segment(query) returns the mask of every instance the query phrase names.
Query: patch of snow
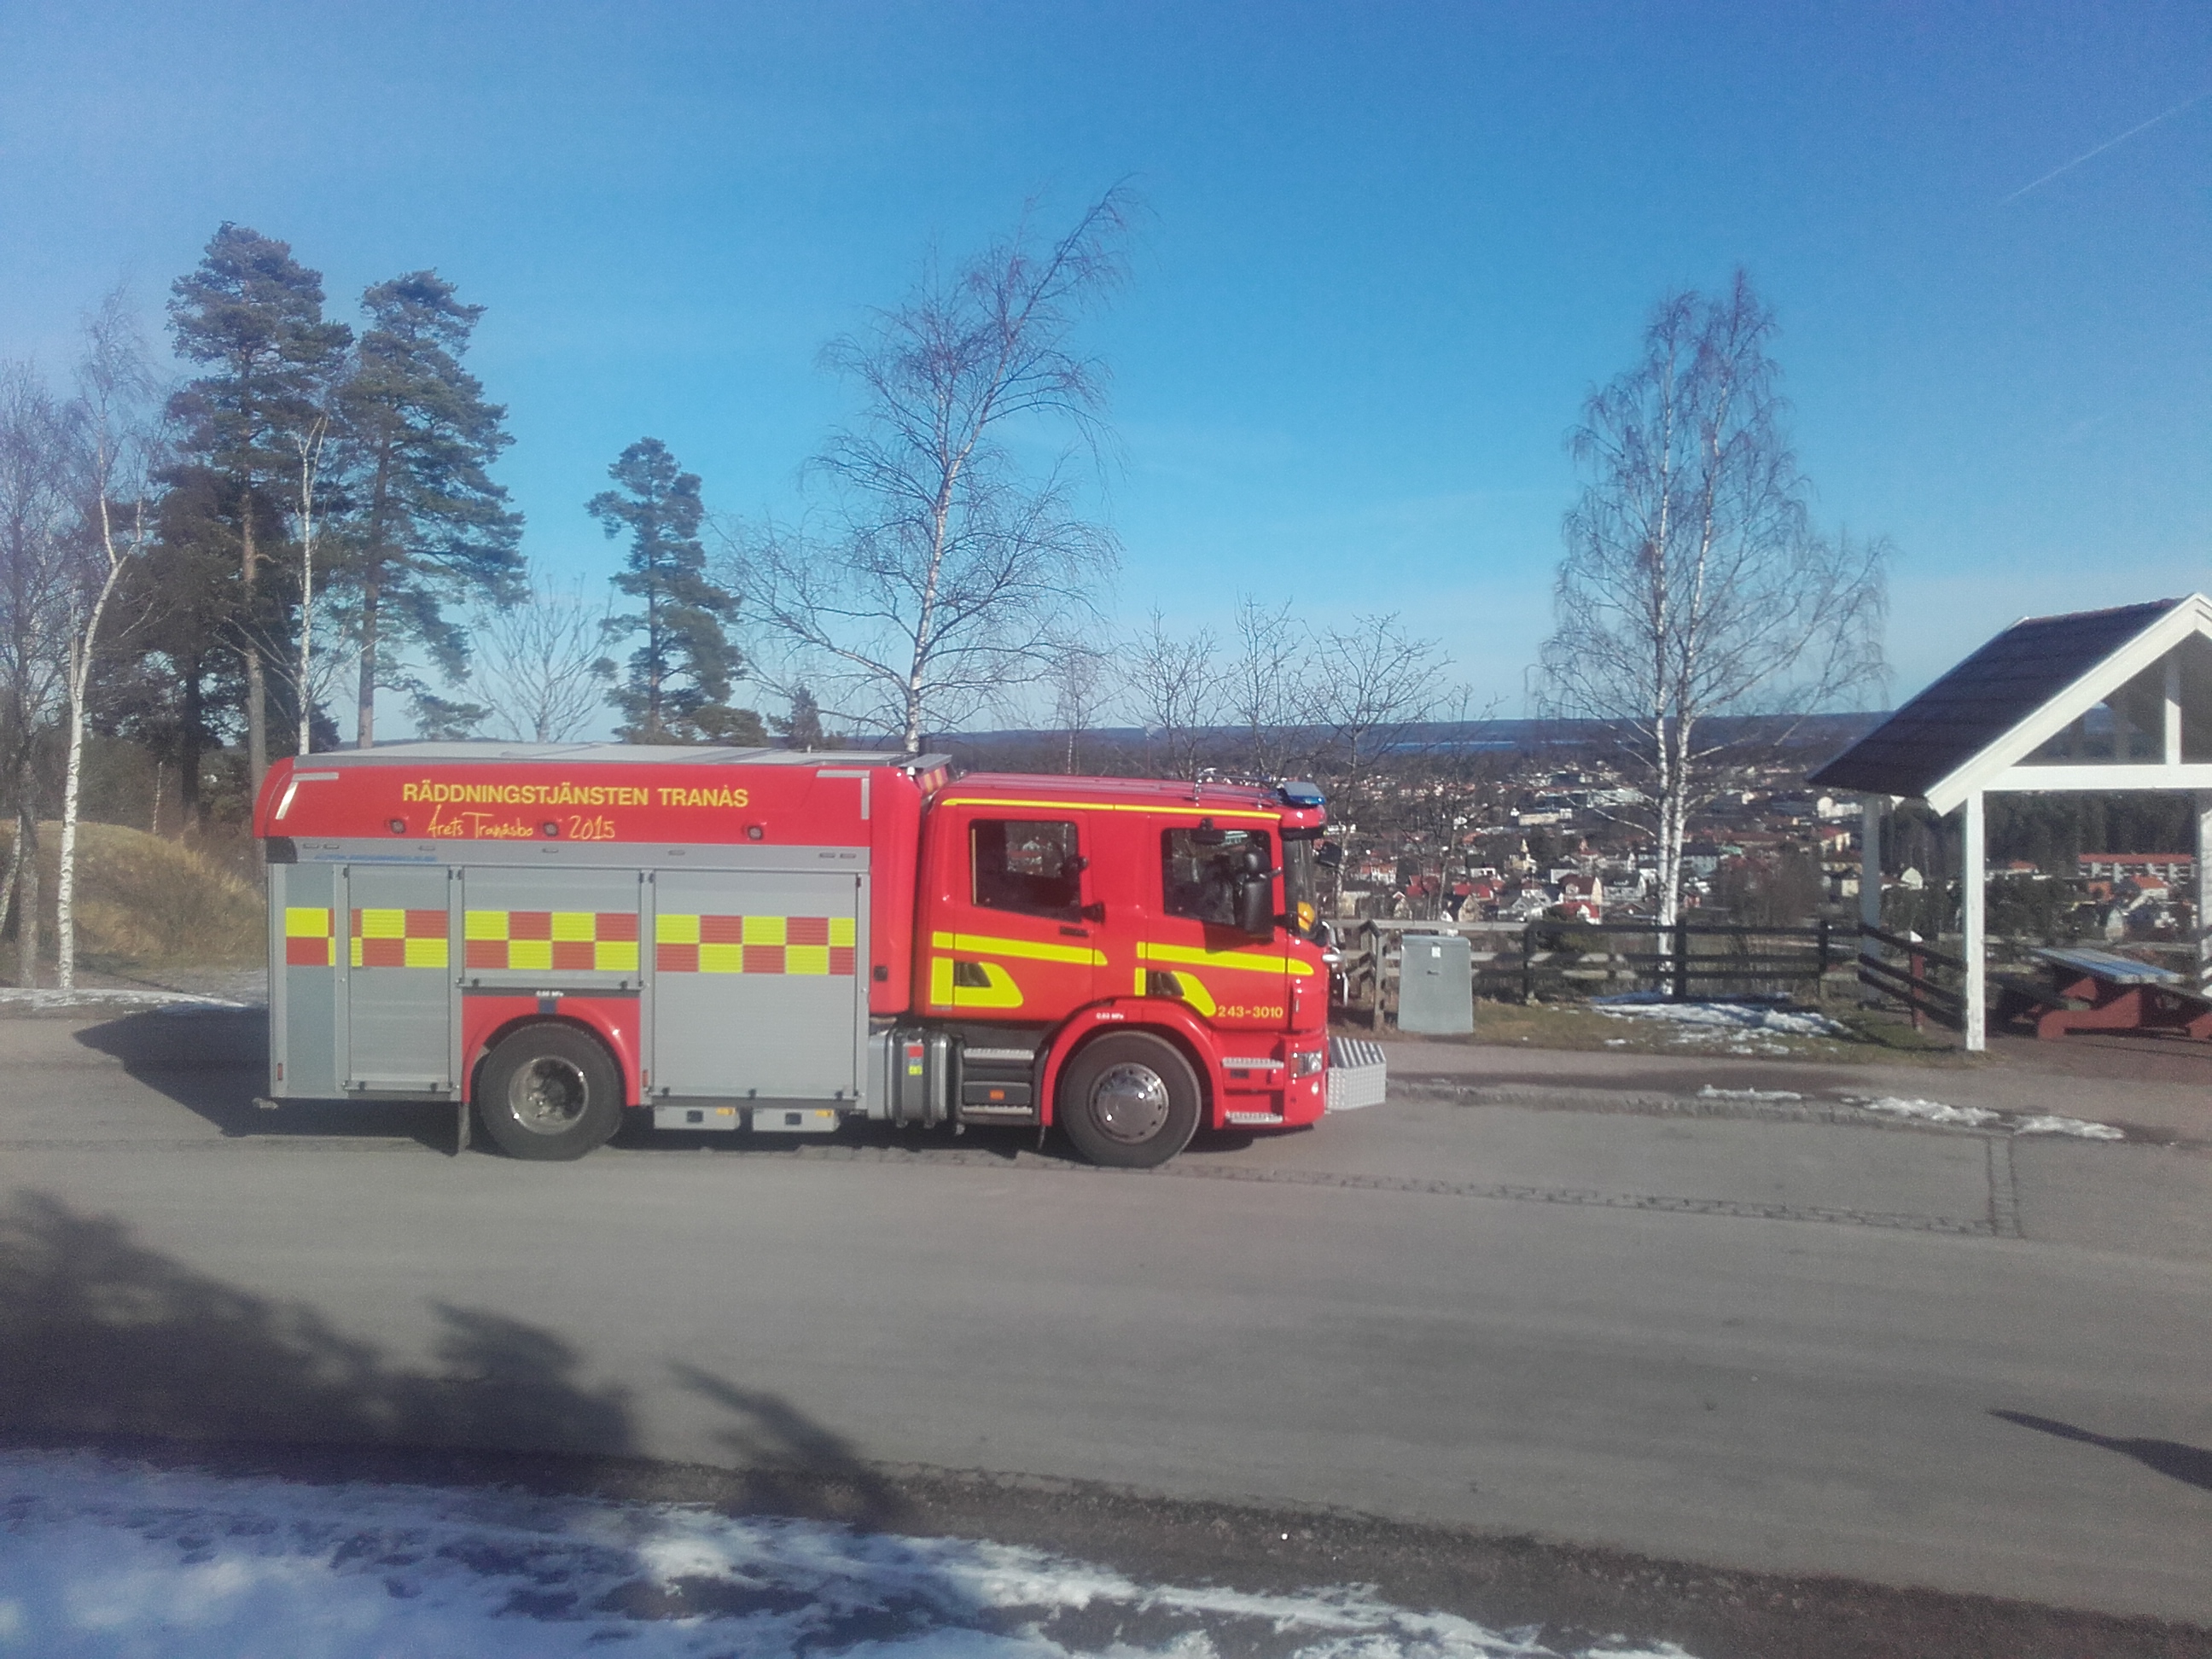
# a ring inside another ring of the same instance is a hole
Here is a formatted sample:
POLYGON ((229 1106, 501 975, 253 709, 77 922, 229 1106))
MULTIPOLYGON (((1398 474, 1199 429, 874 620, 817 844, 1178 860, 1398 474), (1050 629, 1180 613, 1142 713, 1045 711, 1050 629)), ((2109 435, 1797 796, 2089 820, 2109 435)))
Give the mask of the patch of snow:
POLYGON ((1683 1028, 1676 1041, 1739 1040, 1749 1034, 1799 1036, 1844 1036, 1847 1029, 1816 1012, 1793 1008, 1776 1000, 1756 999, 1674 1002, 1660 993, 1636 992, 1594 999, 1591 1005, 1606 1016, 1663 1021, 1683 1028))
POLYGON ((1802 1101, 1806 1097, 1801 1093, 1787 1091, 1762 1091, 1755 1089, 1729 1090, 1709 1084, 1699 1091, 1699 1098, 1756 1101, 1791 1102, 1802 1101))
MULTIPOLYGON (((399 1654, 541 1659, 619 1652, 635 1659, 739 1653, 758 1659, 861 1649, 883 1659, 1059 1659, 1100 1651, 1106 1630, 1115 1654, 1195 1659, 1239 1651, 1392 1659, 1568 1659, 1528 1632, 1497 1632, 1455 1615, 1416 1612, 1350 1586, 1274 1595, 1139 1583, 1109 1568, 983 1540, 905 1538, 803 1521, 726 1516, 702 1508, 359 1482, 330 1486, 151 1468, 87 1453, 0 1453, 0 1652, 57 1659, 141 1654, 196 1659, 251 1653, 369 1659, 399 1654)), ((1672 1643, 1638 1649, 1613 1636, 1571 1659, 1691 1659, 1672 1643)))
POLYGON ((0 1006, 21 1006, 37 1010, 124 1006, 154 1009, 162 1012, 185 1014, 209 1012, 238 1012, 260 1006, 210 995, 129 988, 80 988, 67 991, 47 988, 0 988, 0 1006))
POLYGON ((1976 1127, 1997 1121, 2002 1114, 1985 1109, 1972 1107, 1959 1107, 1926 1099, 1887 1097, 1871 1099, 1847 1097, 1849 1103, 1867 1110, 1942 1125, 1976 1127))
POLYGON ((2113 1126, 2059 1115, 2040 1115, 2020 1120, 2012 1126, 2014 1134, 2057 1134, 2102 1140, 2121 1140, 2125 1139, 2124 1131, 2113 1126))

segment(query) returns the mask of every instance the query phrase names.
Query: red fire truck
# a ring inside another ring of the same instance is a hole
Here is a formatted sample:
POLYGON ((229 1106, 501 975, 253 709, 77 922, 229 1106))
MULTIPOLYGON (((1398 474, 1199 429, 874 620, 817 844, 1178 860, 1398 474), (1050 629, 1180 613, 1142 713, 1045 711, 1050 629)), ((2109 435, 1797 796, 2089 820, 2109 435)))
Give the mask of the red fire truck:
POLYGON ((270 768, 255 811, 267 858, 270 924, 270 1100, 453 1101, 463 1146, 473 1120, 516 1158, 573 1159, 609 1139, 630 1109, 664 1129, 832 1133, 850 1115, 903 1125, 1057 1124, 1083 1155, 1104 1164, 1146 1167, 1174 1157, 1200 1126, 1291 1127, 1382 1097, 1380 1049, 1327 1035, 1329 977, 1314 909, 1324 803, 1314 787, 1006 775, 956 775, 945 757, 675 747, 413 744, 301 757, 270 768))

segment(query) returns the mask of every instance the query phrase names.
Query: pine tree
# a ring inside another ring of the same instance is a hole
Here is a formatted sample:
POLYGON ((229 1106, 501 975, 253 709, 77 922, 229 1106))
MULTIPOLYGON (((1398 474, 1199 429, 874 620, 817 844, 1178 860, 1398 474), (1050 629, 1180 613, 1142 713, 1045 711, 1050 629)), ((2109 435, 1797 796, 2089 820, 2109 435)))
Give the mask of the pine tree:
POLYGON ((296 263, 288 245, 227 221, 210 240, 201 265, 173 283, 169 312, 177 354, 189 361, 210 366, 212 372, 185 385, 171 401, 186 458, 228 477, 234 489, 241 594, 239 647, 246 670, 246 713, 252 783, 257 790, 268 758, 265 657, 283 653, 283 620, 260 581, 260 566, 281 528, 264 506, 265 494, 287 501, 300 476, 297 441, 320 416, 352 338, 349 327, 323 320, 321 275, 296 263))
MULTIPOLYGON (((620 669, 623 678, 610 696, 628 722, 617 734, 628 742, 683 743, 726 734, 738 713, 726 706, 732 678, 743 665, 724 629, 738 606, 734 597, 707 579, 700 532, 703 517, 700 477, 683 471, 663 442, 647 437, 629 447, 609 470, 617 488, 595 495, 586 506, 611 539, 627 531, 630 539, 625 569, 612 579, 617 590, 640 604, 638 611, 609 619, 609 641, 644 637, 620 669)), ((617 664, 606 660, 603 672, 617 672, 617 664)))
POLYGON ((363 295, 364 326, 356 367, 341 395, 346 476, 355 497, 357 536, 347 574, 362 653, 358 693, 358 744, 367 749, 374 740, 375 690, 395 683, 393 656, 399 647, 416 643, 451 677, 465 666, 466 635, 444 612, 447 605, 474 600, 507 605, 520 597, 521 517, 508 507, 507 492, 489 478, 488 468, 509 443, 503 407, 485 402, 481 384, 460 363, 483 307, 459 303, 454 288, 429 270, 373 285, 363 295))

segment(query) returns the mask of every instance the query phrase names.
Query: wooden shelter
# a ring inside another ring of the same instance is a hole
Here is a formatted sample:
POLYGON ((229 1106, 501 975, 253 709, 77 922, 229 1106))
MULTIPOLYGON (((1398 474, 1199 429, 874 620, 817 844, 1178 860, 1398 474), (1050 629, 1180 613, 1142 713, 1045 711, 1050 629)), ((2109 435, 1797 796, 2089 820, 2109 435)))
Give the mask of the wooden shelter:
POLYGON ((1905 799, 1923 801, 1938 814, 1963 814, 1963 1024, 1968 1049, 1986 1047, 1984 796, 1996 792, 2182 792, 2193 797, 2199 989, 2212 985, 2212 936, 2204 925, 2212 909, 2212 599, 2195 594, 2102 611, 2022 619, 1995 637, 1809 778, 1820 788, 1858 793, 1863 804, 1861 913, 1867 926, 1880 927, 1881 830, 1886 809, 1905 799))

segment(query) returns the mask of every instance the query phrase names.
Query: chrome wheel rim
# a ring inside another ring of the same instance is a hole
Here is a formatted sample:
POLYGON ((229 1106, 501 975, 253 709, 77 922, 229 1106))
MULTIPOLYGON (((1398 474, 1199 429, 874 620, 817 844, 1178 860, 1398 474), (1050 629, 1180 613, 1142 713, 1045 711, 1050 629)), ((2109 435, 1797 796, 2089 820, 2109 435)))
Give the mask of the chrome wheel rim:
POLYGON ((1133 1062, 1110 1067, 1093 1086, 1090 1098, 1091 1119, 1100 1132, 1109 1139, 1125 1145, 1139 1145, 1155 1137, 1166 1124, 1170 1112, 1170 1097, 1165 1081, 1150 1067, 1133 1062))
POLYGON ((589 1103, 589 1085, 580 1068, 568 1060, 541 1055, 517 1070, 507 1091, 510 1115, 522 1127, 536 1134, 558 1134, 574 1127, 582 1117, 589 1103))

